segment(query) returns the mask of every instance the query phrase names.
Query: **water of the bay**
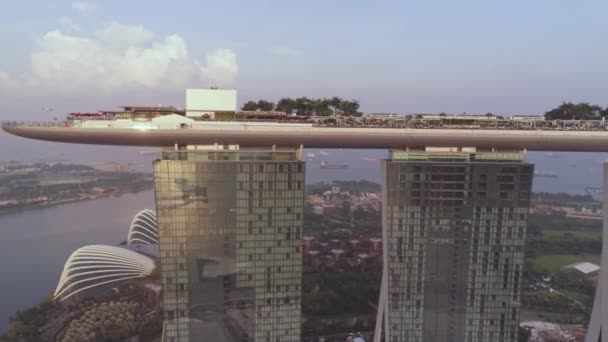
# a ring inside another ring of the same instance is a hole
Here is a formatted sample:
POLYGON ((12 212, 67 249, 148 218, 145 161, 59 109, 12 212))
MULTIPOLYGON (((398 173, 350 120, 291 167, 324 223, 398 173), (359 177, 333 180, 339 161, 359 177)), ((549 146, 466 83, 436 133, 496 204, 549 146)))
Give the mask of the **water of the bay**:
POLYGON ((72 251, 87 244, 106 244, 115 245, 126 239, 128 228, 133 216, 140 210, 146 208, 154 208, 154 199, 152 190, 133 194, 129 194, 116 198, 108 198, 91 201, 78 202, 52 207, 9 213, 0 215, 0 290, 0 332, 6 331, 8 318, 17 310, 27 308, 43 299, 55 288, 64 263, 72 251))

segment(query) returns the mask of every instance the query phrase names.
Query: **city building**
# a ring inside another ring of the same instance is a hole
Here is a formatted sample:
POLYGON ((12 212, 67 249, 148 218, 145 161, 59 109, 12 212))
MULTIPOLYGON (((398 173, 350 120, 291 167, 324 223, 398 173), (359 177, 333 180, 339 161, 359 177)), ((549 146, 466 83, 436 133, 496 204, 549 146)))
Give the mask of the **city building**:
POLYGON ((524 162, 524 152, 485 152, 470 148, 427 149, 423 150, 392 150, 391 159, 383 162, 383 235, 386 240, 384 251, 384 271, 380 306, 383 311, 385 340, 393 342, 446 342, 517 341, 524 240, 534 167, 524 162))
MULTIPOLYGON (((313 148, 392 149, 407 146, 426 149, 393 151, 392 160, 384 162, 384 199, 369 203, 372 207, 383 202, 383 243, 381 249, 385 260, 377 322, 375 338, 379 339, 378 327, 383 327, 386 341, 513 341, 518 315, 523 240, 533 168, 523 162, 523 153, 494 151, 549 151, 604 152, 608 151, 608 120, 532 120, 522 117, 505 120, 498 117, 436 116, 412 115, 375 118, 289 116, 285 113, 236 113, 236 92, 212 89, 191 91, 187 95, 187 110, 174 107, 123 107, 122 112, 72 113, 64 122, 3 122, 0 127, 9 134, 34 139, 71 143, 130 146, 175 147, 175 151, 165 152, 162 160, 155 163, 157 204, 165 317, 164 336, 170 341, 205 340, 297 340, 299 331, 299 289, 300 246, 301 206, 299 189, 293 190, 294 177, 304 177, 300 169, 301 151, 282 154, 275 149, 254 152, 230 148, 227 143, 249 149, 258 146, 302 146, 313 148), (282 202, 294 192, 294 204, 266 206, 266 202, 282 202), (195 147, 215 143, 216 152, 195 147), (291 185, 287 190, 275 188, 284 182, 291 185)), ((608 326, 603 310, 608 294, 608 271, 601 267, 587 341, 596 342, 608 326)), ((380 239, 370 239, 375 253, 380 253, 380 239)), ((324 249, 341 249, 324 242, 318 244, 324 249)), ((323 253, 315 249, 307 252, 312 256, 323 253)), ((151 245, 134 244, 130 248, 144 248, 151 245)), ((608 260, 608 251, 603 251, 602 260, 608 260)), ((19 169, 23 174, 35 170, 19 169)), ((606 221, 606 206, 601 213, 606 221)))
POLYGON ((157 218, 159 227, 161 276, 163 290, 164 330, 163 341, 300 341, 301 308, 302 224, 304 201, 304 164, 301 160, 301 149, 292 148, 242 149, 237 146, 189 146, 184 148, 162 150, 162 158, 154 163, 157 218))

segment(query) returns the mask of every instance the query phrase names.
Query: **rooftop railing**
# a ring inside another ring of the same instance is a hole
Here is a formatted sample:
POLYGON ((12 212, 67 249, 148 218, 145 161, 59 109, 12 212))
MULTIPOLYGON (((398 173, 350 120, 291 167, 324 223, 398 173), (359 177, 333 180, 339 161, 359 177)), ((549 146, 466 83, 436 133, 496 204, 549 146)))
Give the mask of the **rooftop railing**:
MULTIPOLYGON (((398 128, 421 129, 456 129, 493 130, 532 130, 555 131, 608 131, 608 121, 600 120, 528 120, 510 119, 486 121, 451 119, 433 120, 412 118, 408 119, 395 119, 389 118, 380 120, 374 119, 339 117, 313 117, 303 119, 300 123, 310 124, 314 127, 353 128, 398 128)), ((113 121, 113 119, 94 118, 89 119, 43 122, 6 121, 1 123, 2 127, 79 127, 83 123, 89 121, 113 121)), ((251 122, 284 123, 298 123, 299 121, 292 119, 288 121, 274 120, 274 121, 238 118, 230 121, 246 123, 251 122)), ((181 129, 193 129, 204 127, 204 122, 213 120, 198 120, 193 124, 183 124, 178 127, 181 129)), ((135 118, 132 122, 136 123, 141 121, 135 118)))
POLYGON ((35 121, 30 122, 18 121, 4 121, 0 123, 0 127, 70 127, 72 124, 67 121, 53 121, 49 122, 35 121))

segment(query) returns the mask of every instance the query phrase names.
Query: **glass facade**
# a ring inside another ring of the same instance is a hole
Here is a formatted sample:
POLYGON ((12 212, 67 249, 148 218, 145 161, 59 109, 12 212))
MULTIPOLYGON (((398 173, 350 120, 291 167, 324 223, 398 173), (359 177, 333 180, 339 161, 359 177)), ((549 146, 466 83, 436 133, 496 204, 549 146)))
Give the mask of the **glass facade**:
POLYGON ((301 241, 304 198, 304 163, 298 160, 299 153, 294 149, 290 151, 245 151, 236 149, 219 151, 192 150, 188 151, 163 151, 162 159, 154 163, 155 188, 160 240, 160 264, 163 289, 164 341, 273 341, 300 341, 301 307, 301 241))
POLYGON ((386 296, 384 306, 384 331, 388 342, 406 342, 517 341, 524 241, 534 166, 523 162, 523 153, 461 153, 400 152, 391 154, 394 159, 383 162, 383 233, 386 242, 384 264, 386 296))

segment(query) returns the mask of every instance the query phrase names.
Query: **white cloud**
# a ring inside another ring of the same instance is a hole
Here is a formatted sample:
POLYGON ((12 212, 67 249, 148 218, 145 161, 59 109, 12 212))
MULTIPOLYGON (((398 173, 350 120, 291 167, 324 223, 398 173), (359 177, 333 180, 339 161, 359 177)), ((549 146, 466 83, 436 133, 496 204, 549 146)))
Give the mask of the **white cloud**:
POLYGON ((61 16, 58 21, 60 26, 65 29, 69 31, 73 31, 76 32, 80 31, 80 26, 76 23, 70 18, 65 16, 61 16))
POLYGON ((143 44, 151 41, 155 38, 154 33, 142 26, 132 26, 120 24, 121 23, 112 22, 106 27, 96 33, 97 37, 104 42, 110 44, 117 44, 119 47, 137 45, 143 44))
POLYGON ((10 75, 8 73, 0 71, 0 88, 6 87, 10 85, 11 79, 10 75))
POLYGON ((0 84, 10 85, 14 88, 26 86, 53 90, 82 91, 99 89, 107 91, 158 87, 180 89, 190 86, 221 85, 229 85, 234 79, 238 70, 235 52, 228 49, 216 49, 207 54, 207 63, 203 66, 190 55, 186 41, 178 35, 171 35, 164 37, 156 37, 152 32, 141 26, 133 26, 111 23, 91 37, 76 36, 57 30, 48 32, 41 37, 35 50, 31 55, 31 70, 25 75, 15 78, 8 74, 0 72, 0 84))
POLYGON ((201 71, 208 77, 210 81, 214 82, 213 86, 220 86, 232 83, 234 80, 238 71, 238 66, 235 53, 228 49, 217 49, 210 52, 207 56, 207 66, 201 67, 201 71))
POLYGON ((86 14, 91 12, 92 11, 96 8, 96 5, 88 2, 82 1, 73 1, 71 5, 74 10, 76 10, 82 14, 86 14))
POLYGON ((270 47, 270 52, 275 55, 292 57, 299 56, 303 54, 300 50, 288 46, 284 46, 277 45, 270 47))

